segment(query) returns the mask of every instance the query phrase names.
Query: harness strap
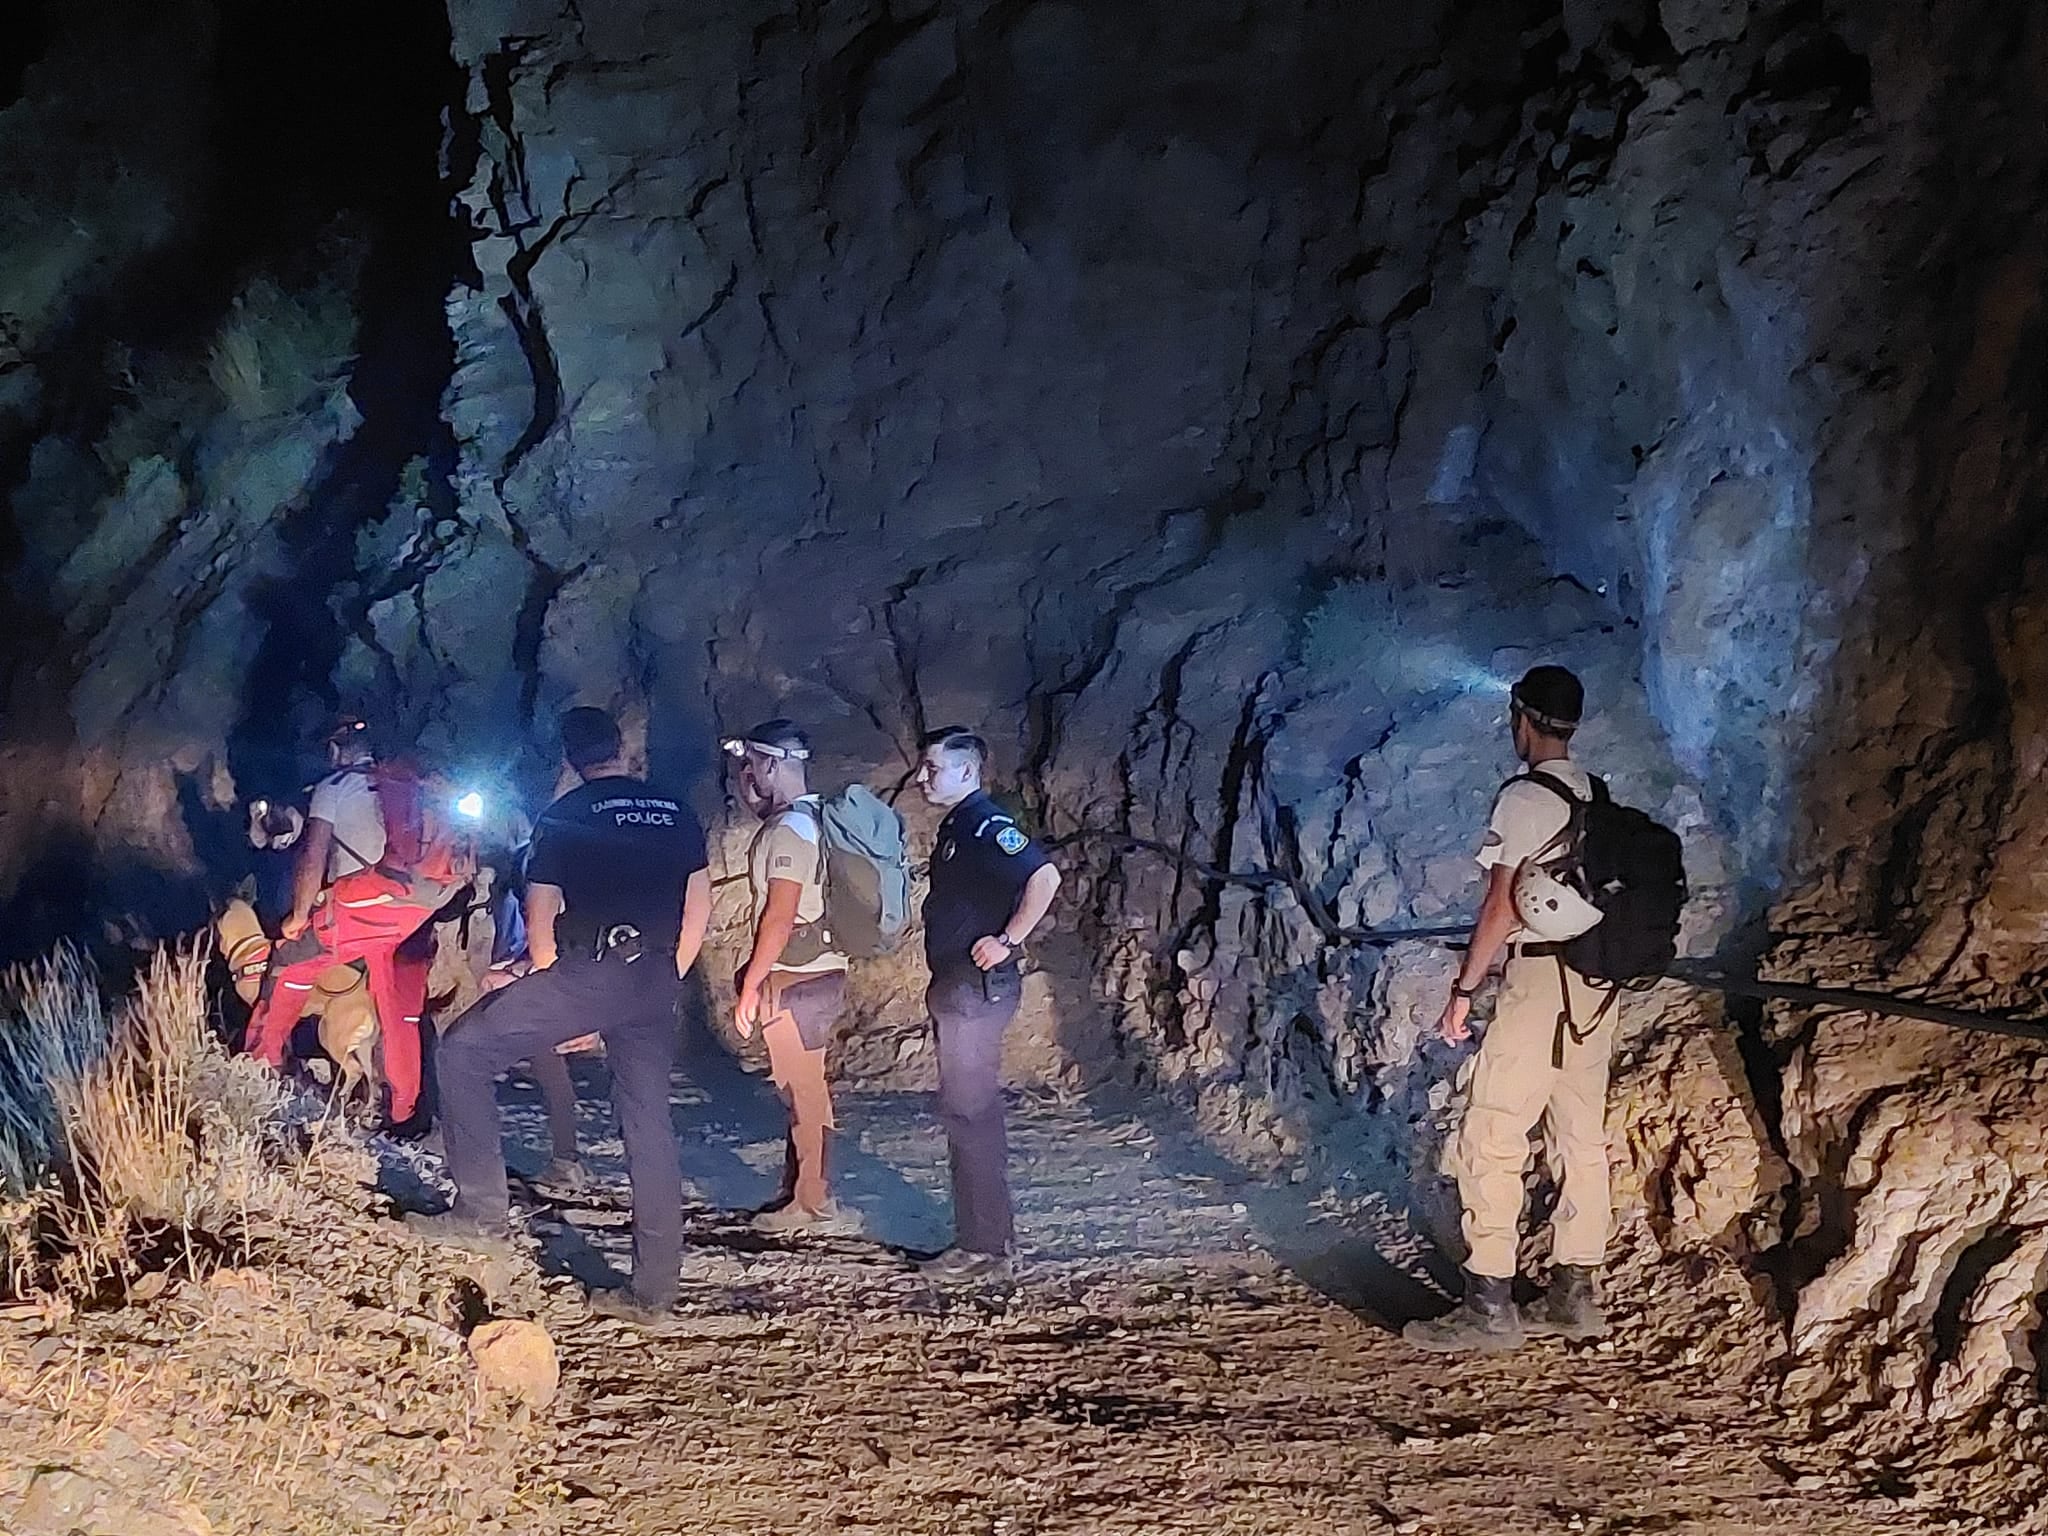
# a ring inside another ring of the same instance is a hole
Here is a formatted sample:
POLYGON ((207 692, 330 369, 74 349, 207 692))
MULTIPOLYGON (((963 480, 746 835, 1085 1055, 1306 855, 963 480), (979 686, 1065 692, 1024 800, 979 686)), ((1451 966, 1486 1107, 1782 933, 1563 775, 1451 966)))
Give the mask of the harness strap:
POLYGON ((1567 822, 1528 862, 1542 865, 1554 855, 1569 854, 1576 850, 1583 837, 1583 829, 1587 809, 1601 792, 1596 788, 1588 799, 1582 800, 1559 779, 1541 771, 1540 767, 1531 769, 1512 782, 1527 782, 1540 785, 1564 801, 1568 808, 1567 822))
MULTIPOLYGON (((827 896, 828 852, 821 797, 816 797, 817 803, 794 802, 782 815, 795 811, 809 815, 814 823, 817 846, 817 868, 816 879, 823 909, 817 919, 807 922, 799 920, 793 925, 790 941, 785 943, 785 955, 799 936, 818 945, 817 955, 832 951, 834 938, 829 925, 829 902, 827 896)), ((804 964, 817 957, 813 956, 793 963, 804 964)))
POLYGON ((1592 1019, 1581 1028, 1573 1019, 1569 973, 1560 946, 1546 946, 1547 951, 1556 959, 1560 988, 1560 1007, 1553 1044, 1552 1059, 1553 1071, 1564 1068, 1567 1037, 1575 1045, 1584 1045, 1598 1030, 1617 1001, 1621 988, 1618 984, 1606 989, 1606 995, 1592 1019))
POLYGON ((344 839, 339 836, 338 832, 333 832, 330 838, 333 845, 339 848, 363 868, 374 867, 344 839))
MULTIPOLYGON (((367 859, 340 836, 338 829, 330 823, 331 842, 357 863, 360 868, 366 870, 378 867, 377 863, 367 859)), ((336 780, 351 775, 359 775, 367 779, 372 779, 373 764, 365 762, 346 765, 330 776, 336 780)), ((374 796, 375 784, 373 779, 370 786, 374 796)), ((381 800, 379 806, 381 817, 381 800)), ((332 880, 326 883, 331 886, 332 880)))
POLYGON ((229 947, 224 957, 234 981, 260 978, 268 968, 272 946, 268 936, 260 932, 249 936, 229 947))

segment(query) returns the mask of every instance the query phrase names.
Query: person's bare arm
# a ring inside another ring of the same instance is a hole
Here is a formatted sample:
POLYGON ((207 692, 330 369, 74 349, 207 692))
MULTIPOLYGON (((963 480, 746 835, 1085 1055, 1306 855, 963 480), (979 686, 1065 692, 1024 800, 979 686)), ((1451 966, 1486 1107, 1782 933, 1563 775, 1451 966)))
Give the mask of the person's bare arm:
POLYGON ((332 823, 320 818, 313 818, 308 821, 299 845, 293 872, 291 910, 281 926, 283 937, 296 940, 305 931, 324 884, 334 830, 332 823))
POLYGON ((989 970, 1001 965, 1016 948, 1022 945, 1047 914, 1060 886, 1061 877, 1057 868, 1049 864, 1035 871, 1029 878, 1009 919, 1005 922, 1001 935, 988 935, 977 941, 972 951, 972 958, 980 969, 989 970))
POLYGON ((1457 1044, 1470 1037, 1466 1022, 1470 1007, 1470 997, 1458 994, 1475 991, 1494 967, 1519 923, 1511 897, 1516 869, 1499 863, 1491 867, 1481 907, 1456 983, 1457 990, 1447 1002, 1439 1023, 1439 1032, 1448 1043, 1457 1044))
POLYGON ((711 884, 708 870, 700 870, 691 875, 686 885, 681 922, 681 929, 675 956, 677 978, 686 977, 698 959, 708 925, 711 909, 711 884))
POLYGON ((558 917, 566 908, 564 893, 559 886, 529 880, 523 903, 523 914, 526 927, 528 952, 533 970, 550 968, 559 957, 555 930, 558 917))
POLYGON ((742 1038, 749 1038, 759 1018, 761 986, 785 947, 795 927, 802 886, 798 881, 771 879, 768 883, 767 900, 757 926, 753 948, 743 974, 735 1017, 736 1026, 742 1038))

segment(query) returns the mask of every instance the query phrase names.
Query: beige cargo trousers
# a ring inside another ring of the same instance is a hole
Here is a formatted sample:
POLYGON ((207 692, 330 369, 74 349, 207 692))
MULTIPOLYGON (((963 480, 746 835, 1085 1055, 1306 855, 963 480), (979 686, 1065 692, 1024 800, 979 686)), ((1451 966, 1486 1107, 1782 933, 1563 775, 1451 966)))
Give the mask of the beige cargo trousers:
POLYGON ((1541 1124, 1548 1169, 1559 1191, 1552 1219, 1552 1264, 1598 1267, 1603 1263, 1612 1218, 1605 1100, 1620 1008, 1611 989, 1588 982, 1551 956, 1527 955, 1517 950, 1510 955, 1494 1015, 1475 1054, 1465 1115, 1443 1163, 1459 1189, 1471 1274, 1504 1280, 1516 1274, 1530 1133, 1541 1124), (1561 1022, 1567 985, 1572 1029, 1561 1022))

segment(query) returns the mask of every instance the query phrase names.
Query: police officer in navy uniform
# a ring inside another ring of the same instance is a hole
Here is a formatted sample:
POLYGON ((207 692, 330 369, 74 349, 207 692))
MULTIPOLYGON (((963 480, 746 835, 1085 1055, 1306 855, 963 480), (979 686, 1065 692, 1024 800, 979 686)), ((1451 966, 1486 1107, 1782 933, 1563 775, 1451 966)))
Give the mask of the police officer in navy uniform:
POLYGON ((680 981, 698 958, 712 904, 705 839, 697 818, 676 798, 627 775, 617 725, 601 710, 577 707, 561 717, 563 756, 582 783, 555 801, 537 821, 529 858, 524 907, 532 972, 483 997, 449 1027, 438 1053, 440 1105, 448 1169, 458 1191, 452 1210, 438 1216, 408 1216, 408 1225, 450 1242, 491 1252, 504 1246, 508 1199, 494 1086, 502 1071, 594 1030, 603 1038, 632 1190, 634 1263, 629 1296, 610 1291, 592 1301, 596 1311, 644 1323, 670 1311, 679 1287, 682 1179, 670 1111, 670 1082, 679 1044, 675 1013, 680 981))
POLYGON ((927 736, 916 778, 927 799, 949 811, 941 822, 930 868, 930 887, 923 915, 931 981, 926 1002, 935 1027, 940 1073, 940 1109, 948 1137, 955 1213, 955 1244, 923 1266, 934 1274, 970 1276, 1000 1270, 1012 1246, 1013 1214, 1006 1173, 1007 1146, 1000 1078, 1002 1035, 1021 1001, 1017 953, 1051 907, 1061 878, 1044 853, 982 789, 987 744, 964 727, 950 727, 927 736))

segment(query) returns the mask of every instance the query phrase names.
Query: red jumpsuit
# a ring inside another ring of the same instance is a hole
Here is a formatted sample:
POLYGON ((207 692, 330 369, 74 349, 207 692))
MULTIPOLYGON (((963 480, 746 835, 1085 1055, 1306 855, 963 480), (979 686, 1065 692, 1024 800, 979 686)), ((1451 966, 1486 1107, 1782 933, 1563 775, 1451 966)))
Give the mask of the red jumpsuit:
POLYGON ((245 1050, 282 1070, 290 1034, 308 1005, 317 979, 334 965, 362 960, 378 1019, 384 1070, 392 1091, 391 1118, 400 1122, 413 1116, 421 1089, 421 1028, 432 953, 431 944, 405 945, 437 911, 442 893, 432 888, 421 898, 394 891, 343 899, 338 888, 329 888, 303 936, 277 943, 246 1033, 245 1050))

